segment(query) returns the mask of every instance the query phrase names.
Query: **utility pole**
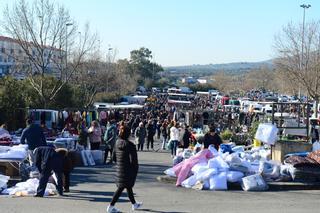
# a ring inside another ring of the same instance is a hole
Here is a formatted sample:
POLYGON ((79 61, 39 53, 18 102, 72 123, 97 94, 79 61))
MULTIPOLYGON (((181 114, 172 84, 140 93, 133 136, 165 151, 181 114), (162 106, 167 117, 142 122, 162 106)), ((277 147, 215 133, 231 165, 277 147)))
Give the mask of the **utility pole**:
POLYGON ((65 66, 65 74, 67 80, 67 68, 68 58, 67 60, 68 54, 68 27, 73 25, 73 23, 66 23, 66 39, 65 37, 66 41, 66 50, 65 61, 66 59, 65 66))
MULTIPOLYGON (((300 68, 300 71, 302 71, 304 67, 304 40, 305 34, 304 36, 305 32, 304 33, 305 29, 305 13, 306 9, 310 8, 311 6, 310 4, 306 5, 307 4, 303 4, 299 6, 302 8, 303 8, 303 15, 302 32, 302 36, 301 47, 301 51, 300 66, 299 64, 300 68)), ((300 85, 299 87, 299 98, 301 102, 301 96, 300 85)))

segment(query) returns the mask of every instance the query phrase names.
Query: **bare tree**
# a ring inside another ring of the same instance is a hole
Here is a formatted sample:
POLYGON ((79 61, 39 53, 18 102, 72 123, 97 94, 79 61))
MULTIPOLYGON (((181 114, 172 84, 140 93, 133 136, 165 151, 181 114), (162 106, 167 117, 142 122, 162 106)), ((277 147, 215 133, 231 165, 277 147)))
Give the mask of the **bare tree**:
POLYGON ((308 95, 318 103, 320 96, 320 26, 319 22, 306 23, 304 30, 302 25, 295 25, 290 23, 282 29, 281 33, 275 37, 275 50, 277 54, 277 59, 275 62, 277 68, 288 82, 295 88, 300 88, 306 91, 308 95))
POLYGON ((55 98, 57 94, 61 89, 72 77, 93 47, 96 41, 96 35, 89 34, 89 26, 86 25, 85 31, 79 42, 76 41, 77 31, 77 26, 75 22, 70 16, 68 11, 62 6, 56 4, 48 0, 35 0, 32 4, 28 4, 25 0, 21 0, 11 8, 7 7, 4 13, 2 25, 7 34, 16 40, 22 51, 23 52, 15 56, 15 62, 21 70, 27 77, 31 85, 37 92, 43 101, 44 107, 55 98), (47 75, 53 75, 59 78, 56 84, 48 90, 44 86, 44 81, 47 75), (67 59, 70 56, 70 64, 67 59))

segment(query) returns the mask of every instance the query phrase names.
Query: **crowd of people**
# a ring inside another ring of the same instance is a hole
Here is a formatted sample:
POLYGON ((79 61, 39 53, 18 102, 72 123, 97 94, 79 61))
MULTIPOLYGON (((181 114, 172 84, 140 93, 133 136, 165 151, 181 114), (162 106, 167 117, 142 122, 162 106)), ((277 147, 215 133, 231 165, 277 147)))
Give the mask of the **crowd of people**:
MULTIPOLYGON (((188 126, 185 122, 185 113, 177 113, 181 108, 174 106, 169 106, 166 102, 166 98, 159 96, 155 102, 147 104, 142 110, 103 110, 103 116, 98 119, 92 120, 89 127, 87 121, 81 118, 77 112, 75 119, 66 119, 61 134, 74 134, 78 135, 78 142, 84 149, 99 150, 104 150, 104 164, 111 164, 116 163, 117 167, 117 175, 116 179, 117 189, 110 204, 107 209, 107 212, 119 212, 114 206, 125 188, 132 205, 132 210, 139 209, 143 203, 136 202, 133 193, 133 188, 138 171, 138 163, 137 152, 148 151, 156 151, 169 149, 172 157, 177 156, 177 148, 185 149, 197 143, 192 126, 188 126), (159 149, 155 149, 155 140, 160 141, 161 145, 159 149)), ((49 130, 43 125, 39 126, 33 123, 32 119, 27 119, 27 127, 22 131, 21 144, 27 143, 29 146, 29 154, 31 162, 37 167, 40 173, 40 183, 37 192, 36 197, 42 197, 51 172, 54 171, 57 175, 57 190, 60 195, 69 191, 70 177, 70 172, 73 168, 72 161, 72 156, 65 151, 58 150, 47 146, 45 132, 49 130), (70 169, 63 169, 66 167, 70 169), (65 180, 62 181, 63 176, 65 180)), ((211 143, 217 150, 222 142, 217 129, 221 128, 221 118, 217 117, 215 122, 210 121, 202 114, 204 121, 209 127, 209 131, 204 135, 202 143, 204 149, 208 148, 211 143)), ((208 101, 202 99, 203 107, 208 107, 208 101)), ((196 101, 200 101, 200 99, 195 99, 196 101)), ((60 130, 54 130, 56 133, 60 130)))

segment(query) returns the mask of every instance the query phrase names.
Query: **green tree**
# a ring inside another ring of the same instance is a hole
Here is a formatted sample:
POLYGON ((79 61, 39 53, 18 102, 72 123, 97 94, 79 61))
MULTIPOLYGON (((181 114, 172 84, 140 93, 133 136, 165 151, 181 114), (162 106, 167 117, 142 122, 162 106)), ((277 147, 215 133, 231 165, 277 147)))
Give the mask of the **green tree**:
POLYGON ((1 79, 0 83, 1 87, 0 94, 0 123, 7 123, 9 129, 14 130, 20 127, 24 126, 25 115, 26 99, 24 91, 25 91, 25 87, 23 81, 19 81, 10 77, 6 77, 1 79))
POLYGON ((159 66, 157 63, 151 62, 152 58, 153 58, 152 53, 148 48, 142 47, 138 50, 134 50, 130 52, 130 62, 133 72, 137 73, 140 77, 138 80, 138 83, 145 83, 146 79, 152 79, 153 81, 157 79, 158 78, 157 73, 158 73, 164 70, 163 69, 160 64, 159 66))

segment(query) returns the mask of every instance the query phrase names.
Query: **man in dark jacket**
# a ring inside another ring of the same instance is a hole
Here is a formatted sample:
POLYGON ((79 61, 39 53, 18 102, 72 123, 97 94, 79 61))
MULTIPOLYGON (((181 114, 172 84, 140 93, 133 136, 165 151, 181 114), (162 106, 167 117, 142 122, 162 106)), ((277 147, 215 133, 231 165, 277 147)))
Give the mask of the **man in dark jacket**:
POLYGON ((32 166, 34 163, 34 161, 33 150, 41 146, 45 146, 47 145, 45 136, 42 129, 39 125, 35 124, 34 124, 32 119, 27 119, 27 127, 23 130, 20 143, 23 144, 27 143, 28 144, 29 154, 29 160, 32 166))
POLYGON ((40 173, 40 177, 39 184, 35 197, 43 197, 49 177, 51 176, 51 172, 54 171, 56 175, 57 179, 57 190, 59 194, 59 195, 63 195, 63 183, 62 179, 63 167, 63 156, 56 152, 54 148, 50 147, 39 147, 34 150, 35 164, 37 167, 40 173))
POLYGON ((151 148, 153 151, 154 147, 154 137, 156 128, 155 128, 152 120, 149 120, 147 126, 146 124, 147 138, 147 149, 148 151, 151 143, 151 148))
POLYGON ((130 141, 128 139, 131 133, 129 128, 125 126, 120 126, 119 133, 119 138, 116 143, 114 150, 114 162, 115 160, 117 165, 116 176, 116 182, 118 189, 114 194, 111 202, 107 209, 107 212, 121 212, 114 207, 114 206, 117 201, 125 188, 127 189, 128 196, 132 204, 132 210, 135 210, 141 207, 142 203, 136 202, 134 196, 132 189, 135 183, 138 171, 138 161, 136 148, 134 144, 130 141))
POLYGON ((61 148, 59 148, 55 150, 63 159, 63 184, 64 192, 69 192, 70 182, 70 174, 76 164, 76 155, 75 151, 70 151, 70 153, 67 149, 61 148))
POLYGON ((204 137, 204 144, 203 144, 205 149, 207 149, 211 144, 214 145, 214 146, 217 151, 222 143, 222 141, 220 137, 216 132, 214 127, 210 127, 210 128, 209 132, 206 133, 204 137))

